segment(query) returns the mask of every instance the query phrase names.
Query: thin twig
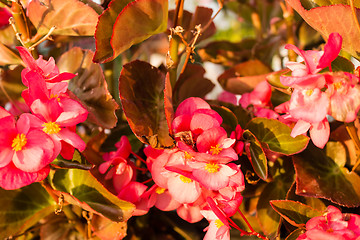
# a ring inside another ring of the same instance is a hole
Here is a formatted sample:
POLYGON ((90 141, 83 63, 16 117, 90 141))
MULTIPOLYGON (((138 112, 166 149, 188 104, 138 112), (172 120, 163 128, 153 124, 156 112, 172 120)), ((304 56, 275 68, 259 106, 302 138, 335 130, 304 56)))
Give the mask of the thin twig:
POLYGON ((53 40, 50 35, 52 34, 52 33, 56 28, 56 26, 55 26, 51 27, 51 28, 47 34, 38 41, 31 46, 29 48, 30 51, 34 50, 35 47, 41 43, 47 40, 51 40, 51 41, 53 40))

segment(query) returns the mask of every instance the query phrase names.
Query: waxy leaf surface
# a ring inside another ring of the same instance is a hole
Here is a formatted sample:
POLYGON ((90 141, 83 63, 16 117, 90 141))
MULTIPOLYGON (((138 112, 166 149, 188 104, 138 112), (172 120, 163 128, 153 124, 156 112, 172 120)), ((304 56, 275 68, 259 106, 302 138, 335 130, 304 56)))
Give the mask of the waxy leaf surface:
POLYGON ((100 65, 92 62, 92 60, 94 53, 89 50, 83 50, 79 47, 75 47, 62 55, 57 64, 60 71, 65 72, 77 73, 77 76, 70 80, 69 85, 69 90, 73 92, 81 101, 89 112, 88 120, 89 120, 105 128, 113 128, 117 122, 117 118, 114 111, 118 108, 118 104, 114 100, 109 92, 102 69, 100 65))
POLYGON ((112 60, 133 45, 141 42, 153 35, 164 32, 167 26, 168 10, 168 0, 137 0, 131 1, 113 0, 110 4, 108 9, 100 16, 97 28, 95 33, 96 45, 96 50, 94 58, 94 62, 107 62, 112 60))
POLYGON ((245 150, 250 161, 256 173, 261 179, 266 180, 268 175, 268 172, 267 159, 259 141, 256 138, 249 130, 245 130, 243 134, 243 136, 247 141, 245 144, 245 150))
POLYGON ((310 144, 309 147, 302 153, 293 157, 294 164, 296 172, 296 180, 297 184, 296 193, 303 196, 322 198, 329 200, 337 204, 348 207, 355 207, 360 206, 360 177, 354 172, 349 172, 348 169, 338 165, 334 160, 329 157, 321 150, 310 144))
MULTIPOLYGON (((360 45, 356 43, 360 37, 360 33, 357 28, 357 24, 354 20, 352 13, 351 7, 348 5, 344 5, 340 4, 313 8, 307 11, 302 5, 300 0, 285 0, 289 5, 295 9, 308 24, 323 35, 326 40, 332 32, 338 32, 343 38, 342 48, 358 59, 360 58, 360 45)), ((360 10, 356 8, 356 15, 359 16, 360 10)))
POLYGON ((2 43, 0 41, 0 65, 18 65, 22 64, 22 62, 21 58, 7 47, 2 43))
POLYGON ((294 138, 290 136, 291 128, 277 120, 262 118, 255 118, 249 122, 246 128, 250 130, 254 135, 261 143, 265 143, 270 150, 275 152, 280 153, 287 155, 294 154, 300 152, 305 149, 309 141, 308 137, 301 135, 294 138))
POLYGON ((158 69, 143 61, 136 60, 123 66, 120 77, 119 82, 120 97, 125 115, 132 130, 141 141, 154 147, 160 148, 173 146, 173 140, 170 136, 166 118, 165 116, 164 101, 165 75, 158 69))
POLYGON ((116 222, 120 222, 125 221, 130 218, 134 209, 134 205, 128 202, 121 200, 104 188, 89 171, 74 169, 67 170, 59 168, 51 178, 51 183, 54 189, 59 191, 64 194, 65 201, 79 206, 88 211, 102 215, 116 222))
POLYGON ((56 203, 42 186, 38 183, 35 183, 20 189, 7 191, 0 188, 0 239, 5 239, 8 237, 16 235, 21 233, 38 222, 40 220, 55 211, 56 203))
POLYGON ((270 203, 275 211, 277 212, 291 224, 294 226, 299 227, 305 226, 306 222, 312 218, 317 216, 321 216, 322 212, 315 209, 299 202, 288 200, 272 200, 270 203))
POLYGON ((98 17, 98 15, 94 9, 78 0, 34 0, 29 3, 27 10, 27 15, 37 30, 38 35, 46 35, 54 25, 57 28, 51 33, 54 35, 88 36, 94 35, 98 17))

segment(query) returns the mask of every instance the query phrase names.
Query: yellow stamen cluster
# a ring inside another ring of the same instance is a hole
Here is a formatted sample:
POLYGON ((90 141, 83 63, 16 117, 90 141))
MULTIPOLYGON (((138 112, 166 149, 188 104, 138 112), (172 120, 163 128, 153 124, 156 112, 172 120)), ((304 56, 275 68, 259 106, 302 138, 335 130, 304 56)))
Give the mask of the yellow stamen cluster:
POLYGON ((179 177, 182 182, 186 183, 190 183, 193 181, 191 179, 186 177, 182 175, 179 177))
POLYGON ((42 124, 43 128, 44 126, 43 131, 48 134, 52 134, 60 132, 61 128, 60 128, 59 124, 58 124, 54 122, 49 122, 42 124))
POLYGON ((190 160, 194 157, 192 155, 187 152, 186 153, 185 151, 184 156, 186 160, 190 160))
POLYGON ((155 191, 157 194, 161 194, 165 192, 166 189, 165 188, 157 187, 155 191))
POLYGON ((224 225, 224 224, 220 219, 216 219, 215 221, 215 225, 218 229, 224 225))
POLYGON ((337 82, 333 84, 333 85, 335 89, 336 90, 340 89, 342 86, 343 85, 342 82, 337 82))
POLYGON ((56 94, 51 94, 50 96, 50 100, 51 99, 55 98, 59 103, 60 101, 60 99, 58 95, 56 94))
POLYGON ((21 151, 23 148, 27 143, 27 139, 25 134, 21 133, 22 134, 17 134, 17 136, 13 139, 12 144, 12 146, 11 144, 13 150, 16 151, 21 151))
POLYGON ((306 95, 309 96, 311 96, 313 94, 314 90, 312 89, 310 89, 306 91, 306 95))
POLYGON ((214 163, 207 163, 205 166, 205 170, 206 170, 210 173, 215 173, 219 171, 220 166, 218 164, 214 163))
POLYGON ((221 152, 223 148, 220 148, 218 143, 216 146, 212 146, 210 147, 210 151, 212 155, 217 155, 221 152))

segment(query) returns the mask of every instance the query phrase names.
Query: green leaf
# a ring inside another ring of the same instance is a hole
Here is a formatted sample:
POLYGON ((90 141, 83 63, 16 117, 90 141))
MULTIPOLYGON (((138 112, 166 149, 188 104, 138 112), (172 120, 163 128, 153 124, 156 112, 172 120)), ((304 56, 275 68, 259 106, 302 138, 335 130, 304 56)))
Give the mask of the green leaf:
POLYGON ((52 33, 52 35, 60 35, 83 36, 90 36, 94 35, 95 30, 98 17, 98 13, 89 6, 77 0, 34 0, 29 3, 27 10, 27 15, 37 30, 38 35, 46 35, 52 27, 56 25, 56 29, 52 33))
POLYGON ((157 148, 172 147, 174 143, 172 138, 170 137, 167 122, 165 115, 164 100, 165 76, 160 70, 143 61, 136 60, 123 66, 119 81, 120 96, 123 109, 129 124, 132 130, 139 139, 143 142, 157 148))
POLYGON ((18 190, 7 191, 0 188, 0 238, 4 239, 8 237, 23 233, 27 229, 35 224, 40 220, 50 214, 53 213, 56 207, 56 203, 42 186, 38 183, 34 183, 18 190))
POLYGON ((280 153, 287 155, 298 153, 304 150, 309 142, 309 138, 305 136, 300 135, 294 138, 290 136, 291 128, 277 120, 272 119, 260 118, 253 118, 248 124, 246 128, 250 130, 254 135, 261 143, 265 143, 270 150, 275 152, 280 153))
POLYGON ((74 47, 61 56, 57 64, 60 71, 65 72, 77 73, 77 76, 70 80, 69 84, 69 88, 83 104, 89 112, 88 120, 96 124, 105 128, 113 128, 117 122, 117 118, 115 112, 118 107, 118 105, 109 92, 102 69, 100 65, 92 62, 94 54, 91 50, 83 50, 78 47, 74 47))
POLYGON ((305 233, 306 229, 302 228, 299 228, 295 230, 288 235, 285 240, 297 240, 297 239, 301 234, 305 233))
POLYGON ((117 222, 124 221, 130 218, 134 209, 134 204, 121 200, 104 188, 89 171, 74 169, 64 170, 66 169, 58 169, 51 178, 51 183, 54 189, 63 193, 66 201, 72 204, 77 205, 88 211, 99 214, 117 222))
MULTIPOLYGON (((302 5, 302 1, 298 0, 287 0, 287 3, 296 10, 305 21, 312 27, 319 32, 326 40, 332 32, 338 32, 343 38, 342 48, 356 58, 360 59, 360 45, 356 43, 360 36, 360 32, 358 31, 357 24, 353 17, 352 11, 350 6, 341 4, 319 7, 311 8, 315 6, 309 1, 311 9, 307 11, 302 5)), ((360 15, 360 9, 356 8, 355 7, 356 15, 360 15)))
POLYGON ((315 209, 299 202, 288 200, 271 200, 270 203, 274 210, 277 212, 291 224, 297 227, 301 227, 305 226, 306 222, 312 218, 314 217, 321 216, 322 212, 315 209))
POLYGON ((338 56, 331 64, 332 70, 335 72, 339 71, 352 73, 353 72, 355 68, 354 69, 354 64, 349 60, 341 56, 338 56))
POLYGON ((131 1, 113 0, 109 6, 100 17, 95 33, 96 45, 96 50, 94 58, 94 62, 107 62, 112 60, 133 45, 141 42, 153 35, 164 32, 167 28, 168 6, 168 0, 137 0, 131 1))
POLYGON ((238 121, 236 116, 235 115, 231 110, 224 106, 221 106, 211 105, 211 108, 217 112, 222 118, 223 119, 222 126, 229 134, 235 129, 238 124, 238 121))
POLYGON ((285 199, 287 191, 291 187, 292 181, 292 176, 281 175, 277 177, 271 182, 266 185, 259 198, 257 205, 257 217, 259 220, 262 230, 267 237, 271 238, 275 236, 280 222, 280 215, 270 206, 270 201, 273 200, 285 199))
POLYGON ((300 154, 293 157, 294 164, 296 172, 296 179, 297 185, 296 194, 312 197, 323 198, 331 201, 339 205, 349 207, 355 207, 360 206, 360 176, 354 172, 350 172, 345 168, 340 166, 331 158, 325 155, 324 151, 319 149, 312 145, 309 145, 307 149, 300 154))
POLYGON ((243 133, 243 137, 248 141, 245 144, 245 150, 250 161, 256 173, 261 179, 266 180, 268 175, 268 172, 267 159, 259 141, 257 139, 249 130, 245 130, 243 133))

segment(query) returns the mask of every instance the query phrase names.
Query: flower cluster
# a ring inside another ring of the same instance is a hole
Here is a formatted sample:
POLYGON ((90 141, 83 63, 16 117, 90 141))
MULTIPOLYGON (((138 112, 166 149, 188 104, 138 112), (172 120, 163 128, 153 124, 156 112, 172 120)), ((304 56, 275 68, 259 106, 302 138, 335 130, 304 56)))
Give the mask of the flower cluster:
POLYGON ((188 98, 180 104, 175 113, 175 117, 172 123, 172 129, 177 143, 174 149, 155 149, 148 145, 144 150, 147 157, 146 163, 155 184, 148 189, 146 185, 135 181, 135 166, 129 159, 130 152, 132 153, 130 144, 127 138, 123 136, 117 144, 118 150, 104 155, 105 162, 99 166, 99 171, 106 174, 105 178, 112 178, 114 186, 119 198, 133 203, 137 206, 134 215, 141 215, 146 213, 150 208, 154 206, 164 211, 176 210, 179 216, 185 220, 192 223, 200 221, 204 216, 210 223, 205 239, 214 239, 214 232, 217 239, 228 239, 230 226, 227 219, 236 213, 242 201, 241 191, 245 188, 244 177, 239 165, 231 162, 238 159, 238 153, 241 154, 244 145, 240 140, 241 129, 237 127, 237 132, 233 132, 232 138, 227 138, 227 132, 221 127, 222 119, 218 113, 211 109, 209 104, 200 98, 188 98), (110 165, 115 166, 108 171, 110 165))
POLYGON ((293 45, 286 45, 285 49, 291 49, 304 59, 304 63, 292 62, 287 63, 287 67, 292 71, 291 76, 281 76, 280 80, 282 84, 291 87, 293 90, 290 101, 286 102, 275 109, 279 112, 287 114, 282 116, 283 121, 287 121, 296 122, 291 134, 295 138, 297 135, 304 134, 310 129, 310 136, 314 144, 320 148, 323 148, 329 139, 330 129, 327 115, 331 116, 336 120, 344 122, 350 122, 354 121, 360 108, 360 100, 359 96, 360 92, 359 78, 353 74, 345 72, 332 72, 331 64, 337 57, 341 49, 342 37, 337 33, 332 33, 329 37, 328 41, 324 47, 324 51, 319 51, 311 50, 307 51, 301 50, 293 45), (327 67, 330 72, 320 73, 327 67))
POLYGON ((335 207, 330 205, 327 209, 327 212, 322 216, 315 217, 309 220, 306 224, 306 232, 300 235, 296 240, 315 240, 322 239, 351 240, 355 240, 359 239, 360 233, 360 216, 356 214, 342 214, 340 210, 335 207))
POLYGON ((88 113, 86 109, 78 102, 70 98, 67 92, 68 82, 64 81, 74 77, 76 75, 69 73, 60 73, 52 57, 47 61, 41 57, 35 60, 27 49, 23 47, 18 47, 21 56, 26 67, 22 72, 22 81, 27 88, 21 93, 31 113, 21 113, 17 120, 13 114, 0 107, 0 177, 0 187, 7 189, 16 189, 44 179, 49 173, 49 164, 60 154, 66 159, 72 159, 75 147, 80 151, 84 150, 86 145, 82 139, 75 133, 76 124, 80 123, 86 120, 88 113))
MULTIPOLYGON (((149 146, 144 150, 147 157, 147 164, 156 185, 154 192, 156 196, 155 206, 163 210, 171 210, 176 209, 179 216, 189 222, 198 222, 204 217, 210 221, 209 236, 213 230, 212 226, 216 226, 216 239, 222 239, 229 232, 220 227, 225 226, 228 231, 229 225, 226 219, 236 213, 238 208, 242 201, 242 197, 240 193, 244 188, 244 178, 239 165, 230 162, 238 160, 238 155, 233 146, 237 143, 236 134, 232 134, 234 138, 228 138, 225 130, 221 127, 222 119, 218 113, 211 109, 208 103, 199 98, 188 98, 179 105, 175 113, 175 117, 172 123, 172 129, 178 146, 170 150, 157 150, 149 146), (171 208, 168 207, 165 201, 171 202, 171 208)), ((213 234, 210 238, 214 238, 213 234)))

